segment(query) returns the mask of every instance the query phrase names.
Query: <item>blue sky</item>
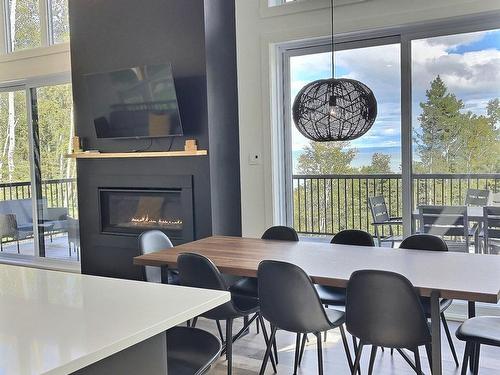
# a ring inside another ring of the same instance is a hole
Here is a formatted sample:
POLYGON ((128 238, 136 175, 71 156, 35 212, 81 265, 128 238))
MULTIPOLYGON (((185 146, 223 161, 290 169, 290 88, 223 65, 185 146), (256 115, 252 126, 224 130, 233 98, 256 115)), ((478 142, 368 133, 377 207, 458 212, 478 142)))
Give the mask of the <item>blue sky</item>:
MULTIPOLYGON (((413 102, 413 122, 414 130, 418 131, 418 116, 420 112, 419 103, 425 99, 425 91, 429 86, 430 81, 440 74, 451 91, 464 101, 466 109, 478 114, 484 114, 487 101, 492 98, 500 97, 500 30, 489 32, 480 32, 418 40, 412 42, 413 102)), ((358 149, 358 155, 353 163, 356 167, 369 164, 373 153, 380 152, 390 154, 392 158, 392 169, 396 172, 400 170, 400 66, 399 62, 400 54, 399 44, 336 52, 335 62, 336 77, 347 77, 362 81, 372 89, 378 101, 378 117, 371 130, 361 138, 351 142, 351 146, 358 149)), ((291 62, 291 86, 292 100, 303 85, 314 80, 330 77, 331 61, 330 53, 292 57, 291 62)), ((295 162, 302 149, 309 142, 294 127, 292 133, 292 148, 295 162)))

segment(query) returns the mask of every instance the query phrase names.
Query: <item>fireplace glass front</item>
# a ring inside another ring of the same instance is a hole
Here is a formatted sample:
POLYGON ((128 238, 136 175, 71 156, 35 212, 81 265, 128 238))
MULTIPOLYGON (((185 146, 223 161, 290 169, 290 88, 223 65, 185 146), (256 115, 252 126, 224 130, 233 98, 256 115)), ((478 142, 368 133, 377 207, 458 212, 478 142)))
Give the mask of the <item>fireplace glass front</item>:
POLYGON ((101 228, 103 233, 136 235, 141 233, 146 230, 157 229, 164 231, 170 237, 178 238, 182 237, 184 220, 184 215, 182 201, 182 189, 151 190, 147 189, 142 190, 132 189, 100 189, 101 228))

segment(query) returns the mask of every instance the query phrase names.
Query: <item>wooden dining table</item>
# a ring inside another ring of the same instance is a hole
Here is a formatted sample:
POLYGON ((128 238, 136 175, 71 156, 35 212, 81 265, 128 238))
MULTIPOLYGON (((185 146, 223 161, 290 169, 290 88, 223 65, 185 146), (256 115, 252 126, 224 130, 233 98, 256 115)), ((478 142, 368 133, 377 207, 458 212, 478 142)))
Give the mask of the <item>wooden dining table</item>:
POLYGON ((432 371, 433 375, 442 375, 441 346, 440 298, 455 299, 468 301, 469 318, 475 316, 475 302, 496 303, 500 302, 500 256, 446 252, 435 252, 386 248, 343 245, 306 241, 293 242, 236 237, 214 236, 134 258, 134 265, 162 267, 162 274, 166 276, 168 267, 176 267, 178 254, 188 252, 200 254, 210 258, 221 272, 238 276, 256 277, 259 263, 263 260, 278 260, 292 263, 304 269, 314 282, 318 284, 345 288, 351 275, 354 271, 366 269, 392 271, 403 275, 409 279, 421 296, 431 297, 432 371))

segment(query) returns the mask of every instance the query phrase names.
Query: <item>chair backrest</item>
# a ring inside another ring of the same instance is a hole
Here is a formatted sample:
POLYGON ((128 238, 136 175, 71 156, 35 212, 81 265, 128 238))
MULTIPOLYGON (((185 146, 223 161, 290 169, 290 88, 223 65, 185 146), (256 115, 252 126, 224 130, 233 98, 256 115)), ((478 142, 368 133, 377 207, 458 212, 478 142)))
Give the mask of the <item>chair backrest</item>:
MULTIPOLYGON (((142 255, 174 247, 166 234, 159 230, 151 230, 141 233, 138 238, 139 248, 142 255)), ((144 277, 146 281, 150 282, 154 282, 161 283, 161 270, 159 267, 145 266, 144 269, 144 277)))
POLYGON ((363 246, 375 246, 373 238, 370 234, 366 232, 361 230, 350 229, 348 230, 343 230, 339 232, 332 238, 331 243, 334 244, 350 245, 363 246))
POLYGON ((297 232, 292 228, 284 226, 274 226, 267 229, 264 233, 261 238, 264 239, 270 240, 293 241, 300 241, 297 232))
POLYGON ((424 233, 433 234, 439 236, 463 236, 468 243, 469 225, 467 210, 467 206, 419 206, 419 213, 420 231, 424 233))
MULTIPOLYGON (((33 212, 32 201, 29 197, 28 199, 23 199, 0 201, 0 213, 7 214, 15 214, 18 225, 30 224, 33 223, 33 212)), ((46 205, 46 201, 44 198, 42 202, 44 208, 46 205)))
POLYGON ((491 194, 491 206, 494 206, 499 207, 500 205, 500 192, 496 193, 491 194))
POLYGON ((0 240, 4 238, 5 237, 17 237, 17 226, 16 215, 12 214, 0 214, 0 240))
POLYGON ((490 194, 491 194, 490 190, 476 189, 467 189, 465 201, 465 205, 468 206, 485 206, 489 204, 490 194))
POLYGON ((488 241, 492 238, 496 239, 500 239, 500 207, 494 206, 487 206, 483 208, 484 224, 484 236, 486 245, 488 245, 488 241))
POLYGON ((400 274, 385 271, 373 270, 355 271, 351 276, 347 286, 346 299, 346 326, 349 332, 360 339, 364 344, 395 348, 408 348, 412 349, 430 342, 431 337, 420 299, 410 281, 400 274))
POLYGON ((388 221, 390 217, 385 200, 386 199, 382 196, 369 197, 369 204, 372 216, 373 222, 376 223, 380 223, 388 221))
MULTIPOLYGON (((222 275, 213 262, 208 258, 202 255, 194 253, 181 253, 177 259, 177 265, 179 273, 180 285, 190 287, 227 291, 228 287, 222 275)), ((237 310, 231 301, 203 314, 203 316, 212 319, 226 320, 228 316, 237 314, 237 310)))
POLYGON ((293 332, 309 333, 323 330, 328 321, 323 307, 312 282, 308 275, 299 267, 293 264, 279 261, 265 260, 258 265, 258 290, 261 314, 273 325, 281 329, 293 332))
POLYGON ((441 238, 434 235, 428 234, 416 234, 408 237, 402 241, 399 247, 402 249, 420 250, 437 251, 448 251, 448 247, 445 241, 441 238))

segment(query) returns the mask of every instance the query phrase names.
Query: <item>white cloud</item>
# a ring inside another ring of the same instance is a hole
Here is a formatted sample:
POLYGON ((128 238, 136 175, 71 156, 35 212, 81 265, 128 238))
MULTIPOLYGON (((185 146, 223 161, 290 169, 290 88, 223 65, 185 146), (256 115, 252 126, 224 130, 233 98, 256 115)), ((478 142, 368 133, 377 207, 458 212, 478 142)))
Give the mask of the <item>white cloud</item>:
MULTIPOLYGON (((439 74, 443 79, 451 92, 464 101, 465 109, 478 114, 484 114, 487 101, 492 98, 500 97, 500 48, 456 53, 455 49, 480 41, 487 32, 473 33, 419 40, 412 42, 413 101, 413 118, 416 125, 416 118, 420 110, 418 103, 425 99, 425 92, 429 87, 429 83, 439 74)), ((361 138, 352 142, 352 146, 358 148, 381 147, 400 147, 400 52, 399 45, 389 45, 336 52, 336 62, 337 71, 347 72, 346 77, 356 79, 366 84, 373 90, 378 102, 378 118, 371 130, 361 138)), ((291 68, 292 78, 292 94, 296 92, 311 80, 330 77, 330 53, 294 57, 291 68)), ((293 133, 293 150, 302 149, 309 142, 294 128, 293 133)))

